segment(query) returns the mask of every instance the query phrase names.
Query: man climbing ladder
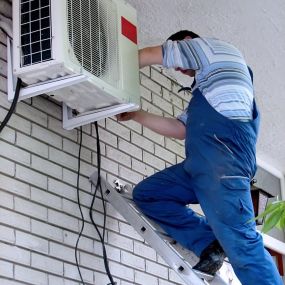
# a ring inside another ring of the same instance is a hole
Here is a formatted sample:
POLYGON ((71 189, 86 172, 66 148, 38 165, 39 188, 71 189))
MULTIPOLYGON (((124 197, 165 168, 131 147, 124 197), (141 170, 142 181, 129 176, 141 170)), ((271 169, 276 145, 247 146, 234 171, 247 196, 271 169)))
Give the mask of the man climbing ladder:
POLYGON ((259 116, 253 95, 252 75, 239 51, 233 46, 220 40, 209 38, 201 38, 191 31, 181 31, 171 36, 162 46, 148 47, 139 51, 140 67, 155 64, 161 64, 167 68, 173 68, 195 79, 192 85, 193 96, 186 111, 177 118, 164 118, 142 111, 120 114, 118 120, 134 120, 162 135, 179 139, 185 139, 186 159, 181 163, 159 172, 144 180, 135 187, 133 195, 134 201, 143 212, 161 226, 164 230, 184 247, 194 252, 201 259, 193 268, 213 275, 221 266, 226 255, 243 285, 282 285, 281 279, 271 257, 264 247, 261 235, 255 231, 255 223, 250 219, 254 217, 250 193, 250 182, 256 170, 255 148, 259 123, 259 116), (199 203, 204 211, 206 218, 198 216, 185 205, 199 203))

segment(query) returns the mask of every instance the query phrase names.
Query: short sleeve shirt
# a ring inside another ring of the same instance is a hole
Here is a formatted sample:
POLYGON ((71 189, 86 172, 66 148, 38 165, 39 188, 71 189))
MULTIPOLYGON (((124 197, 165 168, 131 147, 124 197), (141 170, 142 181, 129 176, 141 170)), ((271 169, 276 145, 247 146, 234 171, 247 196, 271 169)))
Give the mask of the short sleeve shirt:
MULTIPOLYGON (((248 120, 252 119, 253 94, 253 86, 247 65, 240 51, 232 45, 220 40, 212 38, 197 38, 180 41, 174 41, 168 40, 163 45, 163 66, 167 68, 174 68, 191 69, 196 71, 195 78, 196 83, 193 89, 193 91, 198 87, 211 106, 217 111, 226 117, 239 120, 248 120)), ((187 116, 187 112, 185 111, 177 118, 186 124, 187 116)))

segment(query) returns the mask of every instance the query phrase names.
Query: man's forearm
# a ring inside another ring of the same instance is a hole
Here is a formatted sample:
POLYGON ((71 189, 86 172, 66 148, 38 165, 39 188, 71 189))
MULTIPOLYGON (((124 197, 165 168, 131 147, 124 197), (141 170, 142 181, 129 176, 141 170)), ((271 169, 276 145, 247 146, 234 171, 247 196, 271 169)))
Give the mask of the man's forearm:
MULTIPOLYGON (((178 120, 174 118, 167 118, 163 117, 140 110, 140 111, 125 113, 117 115, 118 121, 124 121, 132 119, 155 132, 164 136, 180 139, 184 139, 186 131, 184 124, 178 120)), ((147 47, 139 50, 139 67, 142 68, 154 64, 161 64, 162 66, 163 61, 163 57, 162 46, 154 46, 152 47, 147 47)))
POLYGON ((162 64, 163 57, 162 54, 162 47, 160 46, 155 46, 153 47, 149 47, 139 50, 139 67, 141 68, 154 64, 162 64))
POLYGON ((185 137, 186 129, 183 123, 178 120, 174 118, 167 118, 163 117, 143 111, 142 110, 137 112, 133 118, 133 120, 134 120, 139 123, 157 133, 167 137, 170 137, 178 139, 184 139, 185 137))

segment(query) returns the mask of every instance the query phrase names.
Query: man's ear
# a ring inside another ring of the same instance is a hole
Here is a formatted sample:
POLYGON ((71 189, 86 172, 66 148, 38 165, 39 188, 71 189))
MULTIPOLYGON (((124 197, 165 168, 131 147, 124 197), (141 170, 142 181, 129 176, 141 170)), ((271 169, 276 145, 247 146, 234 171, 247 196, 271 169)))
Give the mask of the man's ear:
POLYGON ((183 39, 192 39, 192 37, 191 36, 187 36, 183 39))

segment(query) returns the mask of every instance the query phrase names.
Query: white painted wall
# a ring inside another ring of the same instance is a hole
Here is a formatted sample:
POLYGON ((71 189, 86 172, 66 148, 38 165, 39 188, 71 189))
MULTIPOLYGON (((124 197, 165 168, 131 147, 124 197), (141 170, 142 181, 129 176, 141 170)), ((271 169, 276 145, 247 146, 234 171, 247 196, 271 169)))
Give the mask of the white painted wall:
MULTIPOLYGON (((285 1, 281 0, 272 1, 268 0, 242 0, 238 1, 230 0, 218 0, 214 1, 208 0, 197 1, 193 0, 154 0, 150 1, 132 0, 126 0, 138 9, 139 25, 139 40, 141 47, 154 44, 160 44, 171 34, 182 29, 189 29, 203 36, 213 36, 230 42, 238 47, 243 53, 248 63, 254 71, 256 98, 261 111, 262 120, 258 145, 258 156, 285 174, 285 97, 284 93, 285 85, 285 1)), ((181 82, 186 84, 188 80, 180 77, 181 82)))

